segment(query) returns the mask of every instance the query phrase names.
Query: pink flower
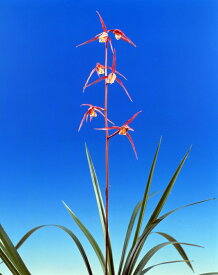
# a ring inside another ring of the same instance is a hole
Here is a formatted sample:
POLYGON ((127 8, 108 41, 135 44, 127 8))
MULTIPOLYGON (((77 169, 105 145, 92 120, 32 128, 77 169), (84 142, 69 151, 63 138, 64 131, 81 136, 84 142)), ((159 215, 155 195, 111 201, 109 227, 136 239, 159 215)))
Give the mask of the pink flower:
POLYGON ((123 32, 119 29, 112 29, 107 32, 113 32, 113 35, 114 33, 116 39, 118 40, 120 39, 125 41, 131 44, 136 47, 136 46, 123 32))
MULTIPOLYGON (((116 73, 120 75, 125 78, 123 75, 116 71, 116 51, 114 50, 112 66, 110 75, 104 76, 93 82, 87 85, 88 82, 91 76, 88 79, 83 89, 83 91, 88 87, 99 82, 105 78, 106 84, 113 84, 116 80, 124 90, 131 101, 132 101, 131 97, 128 92, 121 80, 117 77, 116 73)), ((93 71, 92 71, 90 75, 91 75, 95 72, 93 71)), ((103 66, 102 64, 101 66, 103 66)), ((96 69, 92 69, 94 70, 96 69)))
MULTIPOLYGON (((105 70, 106 68, 112 70, 112 68, 108 66, 101 65, 100 63, 96 63, 96 67, 92 70, 83 88, 83 93, 85 89, 88 85, 88 83, 90 79, 94 72, 95 72, 99 75, 98 76, 101 74, 105 74, 105 70)), ((125 76, 124 76, 120 73, 118 71, 114 71, 118 74, 127 80, 125 76)))
POLYGON ((129 140, 131 144, 136 157, 138 160, 138 158, 135 146, 133 141, 128 131, 134 131, 129 125, 135 118, 138 114, 142 112, 143 111, 140 111, 135 114, 121 126, 115 126, 103 128, 96 128, 96 130, 117 130, 107 138, 110 138, 116 135, 117 134, 122 135, 126 135, 129 140))
MULTIPOLYGON (((82 126, 85 119, 86 119, 87 122, 88 118, 89 116, 90 118, 90 122, 91 122, 93 117, 97 117, 97 112, 98 112, 104 117, 105 117, 104 113, 101 111, 104 111, 104 108, 99 107, 91 105, 92 104, 83 104, 80 106, 89 106, 89 109, 88 110, 84 115, 79 126, 78 131, 79 132, 82 126)), ((113 124, 114 124, 113 122, 108 119, 109 122, 113 124)))
POLYGON ((101 43, 107 43, 107 44, 112 41, 111 40, 109 36, 108 35, 108 31, 106 26, 99 12, 97 11, 96 11, 98 15, 102 26, 103 32, 97 35, 93 38, 78 45, 77 47, 84 45, 97 40, 101 43))
POLYGON ((119 29, 115 29, 107 30, 107 28, 99 12, 97 11, 96 11, 98 15, 102 26, 103 32, 99 34, 98 34, 93 38, 78 45, 77 47, 84 45, 97 40, 101 43, 110 43, 112 51, 113 51, 112 42, 111 44, 111 39, 108 35, 109 32, 113 32, 115 36, 115 37, 118 41, 120 39, 125 41, 131 44, 136 47, 136 46, 124 33, 124 32, 119 29))

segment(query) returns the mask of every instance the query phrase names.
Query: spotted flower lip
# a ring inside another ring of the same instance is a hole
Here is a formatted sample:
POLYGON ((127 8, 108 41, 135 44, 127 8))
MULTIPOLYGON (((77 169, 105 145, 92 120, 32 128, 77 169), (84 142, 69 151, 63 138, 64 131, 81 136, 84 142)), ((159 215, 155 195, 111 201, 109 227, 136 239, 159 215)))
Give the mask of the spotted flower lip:
MULTIPOLYGON (((81 106, 89 106, 88 111, 84 114, 79 126, 78 131, 79 132, 82 126, 84 121, 86 120, 87 121, 89 116, 90 120, 91 123, 93 117, 97 117, 97 112, 98 112, 104 117, 105 117, 104 113, 101 111, 105 111, 103 110, 105 109, 97 106, 94 106, 90 104, 81 104, 81 106)), ((108 119, 107 118, 108 122, 109 122, 114 125, 114 123, 108 119)))
MULTIPOLYGON (((89 81, 91 77, 94 73, 95 71, 98 75, 99 76, 101 74, 105 74, 105 70, 106 68, 111 70, 112 72, 112 68, 108 66, 105 66, 99 63, 96 63, 96 67, 93 69, 89 75, 87 80, 83 88, 83 93, 88 85, 89 81)), ((115 71, 115 73, 120 75, 121 76, 125 79, 127 80, 127 78, 119 72, 117 71, 115 71)))
POLYGON ((131 145, 136 157, 137 160, 138 158, 135 146, 133 141, 132 138, 128 132, 129 131, 134 131, 129 125, 135 118, 138 114, 142 112, 143 111, 140 111, 135 114, 121 126, 115 126, 103 128, 96 128, 96 130, 107 130, 105 131, 112 130, 117 130, 112 134, 107 137, 110 138, 116 135, 117 134, 122 135, 126 135, 131 145))
POLYGON ((96 68, 92 70, 88 79, 83 89, 83 91, 88 87, 99 82, 105 78, 106 84, 110 84, 114 83, 114 81, 118 82, 120 85, 124 90, 131 102, 132 100, 132 99, 130 95, 125 87, 123 83, 116 75, 116 73, 124 77, 124 76, 120 74, 120 73, 116 71, 116 52, 114 49, 113 58, 111 72, 109 75, 105 76, 104 76, 89 84, 88 83, 89 79, 96 69, 96 68))
POLYGON ((124 32, 119 29, 110 29, 112 30, 108 30, 108 32, 113 32, 113 35, 114 33, 116 39, 119 40, 120 40, 120 39, 129 43, 135 47, 137 46, 130 40, 131 39, 127 37, 124 33, 124 32))

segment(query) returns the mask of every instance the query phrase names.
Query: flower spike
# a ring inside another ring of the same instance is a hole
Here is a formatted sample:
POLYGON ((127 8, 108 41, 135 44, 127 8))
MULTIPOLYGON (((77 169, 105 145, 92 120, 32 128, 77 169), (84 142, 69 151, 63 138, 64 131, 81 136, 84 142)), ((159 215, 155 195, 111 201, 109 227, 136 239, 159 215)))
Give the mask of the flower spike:
POLYGON ((110 138, 116 135, 117 134, 122 135, 126 135, 131 145, 133 150, 137 160, 138 158, 135 146, 133 141, 132 138, 128 132, 129 131, 134 131, 129 125, 135 118, 138 114, 142 112, 143 111, 140 111, 135 114, 121 126, 115 126, 103 128, 96 128, 96 130, 107 130, 105 131, 112 130, 118 130, 116 131, 107 138, 110 138))
MULTIPOLYGON (((106 84, 113 84, 116 80, 119 84, 124 90, 131 102, 132 100, 132 99, 130 95, 124 85, 122 81, 117 77, 116 73, 122 76, 119 72, 116 71, 116 51, 114 50, 112 66, 111 70, 113 71, 109 74, 110 75, 104 76, 89 84, 88 83, 89 80, 91 76, 88 79, 83 89, 83 91, 88 87, 99 82, 105 78, 106 84)), ((93 70, 90 75, 91 75, 95 72, 93 70)), ((101 66, 103 66, 102 64, 101 66)), ((108 68, 110 68, 109 66, 108 68)))
MULTIPOLYGON (((91 122, 93 117, 97 117, 97 112, 98 112, 104 117, 105 117, 104 113, 101 111, 104 111, 104 108, 99 107, 91 105, 92 104, 81 104, 81 106, 89 106, 89 109, 88 110, 84 115, 81 121, 79 126, 78 131, 79 132, 83 124, 84 120, 88 121, 88 117, 90 118, 90 122, 91 122)), ((107 119, 111 124, 115 124, 113 122, 108 119, 107 119)))

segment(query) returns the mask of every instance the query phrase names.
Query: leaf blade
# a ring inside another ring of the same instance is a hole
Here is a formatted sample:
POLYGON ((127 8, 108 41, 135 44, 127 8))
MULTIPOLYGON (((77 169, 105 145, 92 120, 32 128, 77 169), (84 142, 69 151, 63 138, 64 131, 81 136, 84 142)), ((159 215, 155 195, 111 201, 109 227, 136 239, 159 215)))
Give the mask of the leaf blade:
MULTIPOLYGON (((92 159, 90 153, 86 144, 85 143, 86 154, 88 162, 89 168, 93 186, 97 204, 98 209, 102 227, 103 232, 105 237, 106 237, 106 230, 105 232, 106 223, 105 210, 102 197, 100 188, 97 177, 92 159)), ((114 264, 112 250, 110 236, 109 232, 108 231, 109 249, 109 266, 111 274, 111 275, 115 275, 114 264)))
POLYGON ((144 214, 148 198, 149 193, 152 180, 155 167, 161 143, 162 138, 161 138, 158 144, 153 160, 150 171, 146 186, 142 202, 142 206, 140 212, 137 225, 135 234, 132 246, 134 246, 139 236, 141 227, 142 225, 144 214))
POLYGON ((105 263, 103 255, 101 250, 99 246, 94 238, 88 230, 67 205, 64 201, 63 203, 69 213, 86 237, 93 248, 100 263, 103 270, 104 272, 105 264, 105 263))
POLYGON ((167 240, 171 242, 175 242, 175 244, 173 244, 173 245, 178 252, 180 254, 184 261, 186 261, 187 265, 190 267, 193 272, 194 272, 194 270, 186 253, 182 247, 177 240, 168 234, 161 232, 155 232, 153 233, 158 234, 162 236, 167 239, 167 240))

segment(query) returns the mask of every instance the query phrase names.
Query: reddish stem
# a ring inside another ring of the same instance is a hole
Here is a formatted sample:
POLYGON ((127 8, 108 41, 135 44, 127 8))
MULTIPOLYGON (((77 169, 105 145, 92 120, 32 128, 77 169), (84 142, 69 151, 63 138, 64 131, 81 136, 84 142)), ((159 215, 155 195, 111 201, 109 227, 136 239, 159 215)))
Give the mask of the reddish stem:
MULTIPOLYGON (((106 253, 105 251, 106 256, 105 265, 105 275, 108 275, 108 255, 109 239, 108 226, 108 222, 109 196, 109 135, 108 130, 106 130, 105 151, 105 166, 106 186, 105 192, 106 202, 106 210, 105 229, 105 245, 106 253)), ((108 126, 108 85, 105 79, 105 93, 104 104, 105 124, 105 128, 109 127, 108 126)), ((108 43, 105 43, 105 76, 107 76, 108 56, 108 43)))

